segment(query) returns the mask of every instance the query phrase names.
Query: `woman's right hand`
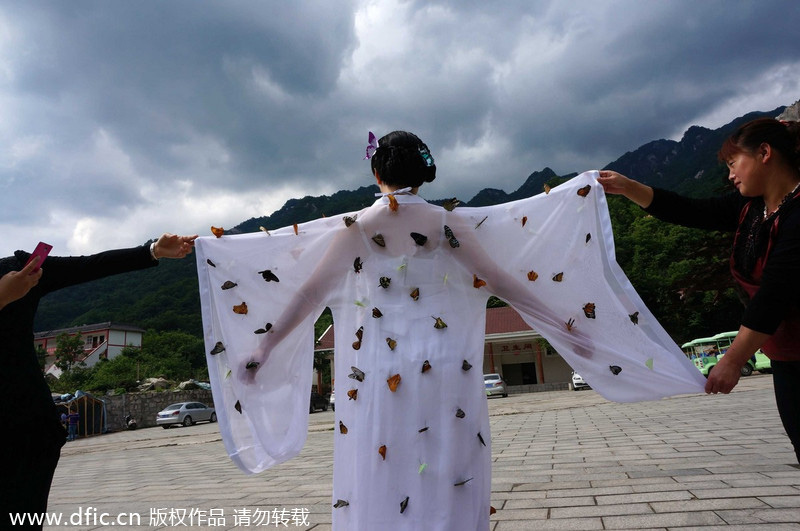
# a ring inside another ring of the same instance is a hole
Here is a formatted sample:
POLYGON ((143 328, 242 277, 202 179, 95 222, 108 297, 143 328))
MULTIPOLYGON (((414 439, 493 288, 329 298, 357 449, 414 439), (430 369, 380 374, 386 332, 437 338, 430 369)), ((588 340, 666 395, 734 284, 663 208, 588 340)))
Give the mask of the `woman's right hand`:
POLYGON ((644 208, 647 208, 651 203, 653 199, 653 189, 649 186, 645 185, 627 177, 617 172, 609 170, 600 170, 599 175, 598 182, 607 194, 622 195, 644 208))
POLYGON ((13 302, 25 296, 31 288, 38 283, 43 273, 43 269, 34 270, 39 264, 41 258, 37 256, 20 271, 12 271, 0 278, 0 309, 13 302))

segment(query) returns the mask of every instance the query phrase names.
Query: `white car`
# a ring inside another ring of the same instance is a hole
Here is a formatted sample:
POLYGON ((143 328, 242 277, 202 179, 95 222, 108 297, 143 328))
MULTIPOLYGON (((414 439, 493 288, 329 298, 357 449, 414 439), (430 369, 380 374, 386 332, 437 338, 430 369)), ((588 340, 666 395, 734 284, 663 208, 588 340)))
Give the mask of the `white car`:
POLYGON ((485 391, 488 398, 495 395, 500 395, 503 397, 507 397, 508 395, 505 381, 503 379, 500 375, 496 373, 484 374, 485 391))
POLYGON ((573 390, 576 391, 583 389, 592 389, 586 382, 581 375, 574 371, 572 372, 571 381, 573 390))
POLYGON ((216 422, 217 418, 214 408, 209 407, 202 403, 198 402, 183 402, 169 405, 157 414, 156 423, 166 429, 174 425, 182 425, 187 427, 192 425, 199 421, 216 422))
POLYGON ((329 403, 332 410, 335 411, 335 395, 334 390, 331 390, 330 396, 329 399, 329 403))

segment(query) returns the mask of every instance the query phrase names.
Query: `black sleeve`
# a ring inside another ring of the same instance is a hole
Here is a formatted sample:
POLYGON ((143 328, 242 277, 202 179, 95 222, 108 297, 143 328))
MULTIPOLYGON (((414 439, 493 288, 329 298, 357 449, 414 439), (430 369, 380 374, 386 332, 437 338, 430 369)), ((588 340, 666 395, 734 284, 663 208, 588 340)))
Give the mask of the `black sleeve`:
POLYGON ((791 310, 799 305, 800 297, 800 209, 795 209, 790 217, 781 220, 773 245, 764 267, 760 286, 746 307, 742 320, 743 325, 753 330, 772 335, 786 318, 791 310))
POLYGON ((693 228, 731 232, 735 231, 738 225, 740 212, 747 200, 737 193, 733 193, 718 197, 697 199, 685 197, 670 191, 654 188, 654 195, 652 203, 644 210, 662 221, 693 228))
MULTIPOLYGON (((143 269, 157 265, 159 261, 152 259, 148 245, 138 247, 126 249, 111 250, 88 256, 67 257, 49 256, 42 265, 43 275, 37 287, 42 295, 66 287, 113 275, 126 272, 143 269)), ((17 251, 16 255, 20 262, 24 264, 28 257, 28 253, 17 251)))

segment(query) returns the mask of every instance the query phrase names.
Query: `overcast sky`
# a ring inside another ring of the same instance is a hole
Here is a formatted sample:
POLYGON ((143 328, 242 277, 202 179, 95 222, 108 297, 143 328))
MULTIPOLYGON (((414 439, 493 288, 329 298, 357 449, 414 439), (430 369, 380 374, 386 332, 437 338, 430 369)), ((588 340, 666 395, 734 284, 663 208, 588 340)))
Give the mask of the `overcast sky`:
POLYGON ((368 162, 362 160, 369 130, 380 136, 398 128, 415 132, 428 144, 437 162, 437 181, 423 188, 422 196, 432 199, 454 196, 467 200, 485 186, 514 191, 530 173, 548 166, 560 174, 598 168, 653 139, 678 138, 692 124, 715 128, 749 111, 773 109, 800 99, 800 55, 797 40, 800 10, 794 1, 677 0, 669 1, 533 1, 529 0, 373 1, 66 1, 0 0, 0 225, 3 257, 18 249, 32 250, 40 239, 52 244, 57 255, 81 254, 134 245, 165 232, 209 234, 210 224, 229 228, 251 217, 271 214, 289 198, 332 193, 373 183, 368 162))

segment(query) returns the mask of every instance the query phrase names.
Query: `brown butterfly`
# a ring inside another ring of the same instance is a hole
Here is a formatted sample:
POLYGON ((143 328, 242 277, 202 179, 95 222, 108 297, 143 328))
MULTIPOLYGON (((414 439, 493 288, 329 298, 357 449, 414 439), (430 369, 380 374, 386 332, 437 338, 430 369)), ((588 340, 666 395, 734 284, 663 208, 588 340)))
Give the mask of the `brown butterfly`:
POLYGON ((346 227, 349 227, 356 222, 357 216, 358 215, 356 215, 352 217, 348 216, 344 216, 343 218, 344 224, 345 222, 346 227))
POLYGON ((465 413, 462 409, 458 408, 456 413, 455 416, 462 419, 465 418, 465 413))
POLYGON ((637 311, 632 314, 629 315, 629 317, 631 321, 634 325, 638 325, 638 318, 639 312, 637 311))
POLYGON ((545 183, 543 186, 543 191, 544 189, 545 194, 549 194, 551 187, 545 183))
POLYGON ((594 303, 586 303, 583 307, 584 314, 585 314, 587 318, 594 319, 596 318, 596 312, 595 314, 596 307, 594 303))
POLYGON ((486 286, 486 282, 478 277, 476 276, 478 275, 473 274, 473 287, 477 289, 482 288, 480 287, 486 286))
POLYGON ((397 342, 397 341, 389 337, 387 337, 386 340, 387 344, 392 351, 396 348, 397 342))
POLYGON ((397 212, 399 206, 397 200, 394 196, 390 194, 387 198, 389 202, 389 207, 392 212, 397 212))
POLYGON ((358 393, 358 389, 352 389, 348 391, 347 390, 347 395, 350 400, 356 400, 357 398, 358 393))
POLYGON ((438 329, 442 329, 447 328, 447 325, 440 317, 430 316, 435 319, 435 321, 434 328, 438 329))
POLYGON ((564 273, 562 272, 555 274, 552 278, 553 281, 557 282, 561 282, 563 279, 563 277, 564 273))
POLYGON ((529 281, 534 281, 538 278, 538 274, 534 271, 532 270, 527 273, 527 277, 529 281))
POLYGON ((386 445, 383 445, 379 447, 378 452, 385 461, 386 458, 386 449, 387 451, 386 445))
POLYGON ((428 360, 425 360, 423 363, 421 371, 423 374, 432 368, 431 365, 428 360))
POLYGON ((418 287, 416 288, 415 288, 411 291, 410 295, 413 300, 416 301, 418 300, 420 295, 420 291, 418 287))
POLYGON ((299 235, 299 228, 297 223, 294 223, 293 226, 293 228, 295 235, 299 235))
POLYGON ((454 197, 453 198, 445 200, 442 205, 445 210, 449 211, 453 211, 461 202, 461 201, 454 197))
POLYGON ((372 310, 372 317, 375 318, 381 318, 383 315, 381 311, 376 307, 375 306, 372 310))
POLYGON ((224 233, 224 229, 220 227, 217 227, 211 226, 211 231, 213 235, 217 238, 218 238, 222 237, 224 233))
POLYGON ((618 375, 621 371, 622 373, 622 368, 618 366, 614 365, 610 365, 609 368, 611 372, 615 375, 618 375))
POLYGON ((338 509, 339 508, 349 506, 349 502, 345 500, 339 499, 337 499, 337 501, 333 506, 333 507, 338 509))
POLYGON ((216 267, 216 264, 212 261, 209 259, 206 260, 207 264, 208 264, 213 267, 216 267))
POLYGON ((572 318, 565 322, 565 324, 567 331, 571 331, 573 330, 575 321, 572 318))
POLYGON ((589 193, 591 189, 591 185, 587 185, 577 190, 577 195, 581 196, 582 197, 586 197, 589 193))
POLYGON ((345 424, 341 421, 339 423, 339 429, 341 434, 343 434, 343 435, 348 433, 348 429, 345 424))
POLYGON ((462 370, 465 371, 469 371, 472 367, 472 366, 467 360, 463 360, 462 365, 462 370))
POLYGON ((357 342, 356 340, 352 345, 353 349, 358 350, 360 349, 363 336, 363 326, 361 326, 357 331, 355 334, 357 338, 357 342))
POLYGON ((490 515, 492 515, 496 513, 498 511, 492 506, 490 506, 490 515))
POLYGON ((391 282, 391 278, 383 276, 379 278, 379 286, 387 290, 391 282))
POLYGON ((387 379, 387 383, 389 387, 389 388, 392 392, 396 392, 397 388, 399 385, 401 381, 401 376, 398 374, 396 374, 387 379))
POLYGON ((354 261, 353 266, 356 274, 361 272, 363 266, 363 262, 361 261, 360 257, 357 257, 354 261))
POLYGON ((222 284, 221 289, 224 290, 232 289, 232 288, 237 286, 238 284, 233 282, 229 280, 222 284))
POLYGON ((269 282, 272 281, 279 282, 278 278, 272 271, 267 269, 267 270, 260 271, 258 272, 262 277, 265 281, 269 282))
POLYGON ((234 305, 233 308, 233 312, 237 314, 241 314, 243 315, 248 313, 248 310, 246 302, 243 302, 239 305, 234 305))
POLYGON ((224 351, 226 349, 221 341, 217 341, 215 345, 210 352, 210 355, 216 355, 224 351))
POLYGON ((521 220, 521 224, 523 228, 527 222, 528 219, 527 216, 523 216, 521 220))
POLYGON ((418 246, 424 246, 427 241, 428 237, 420 233, 412 232, 409 234, 418 246))
POLYGON ((239 400, 237 400, 234 406, 235 410, 239 413, 242 414, 242 407, 239 400))
POLYGON ((266 323, 265 326, 254 331, 255 334, 263 334, 269 332, 273 326, 272 323, 266 323))
POLYGON ((382 247, 386 246, 385 240, 382 234, 377 234, 372 237, 373 241, 378 245, 382 247))

